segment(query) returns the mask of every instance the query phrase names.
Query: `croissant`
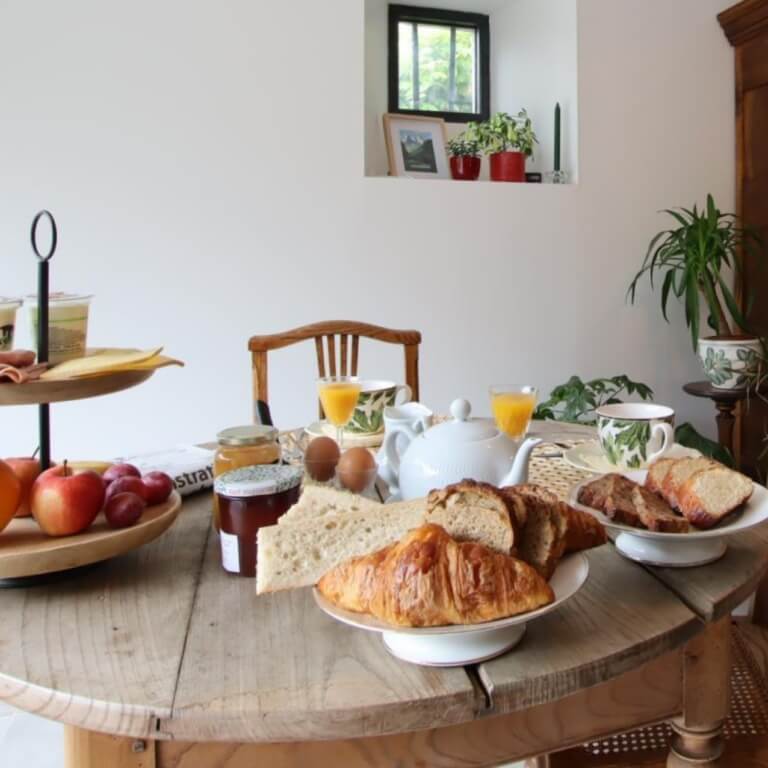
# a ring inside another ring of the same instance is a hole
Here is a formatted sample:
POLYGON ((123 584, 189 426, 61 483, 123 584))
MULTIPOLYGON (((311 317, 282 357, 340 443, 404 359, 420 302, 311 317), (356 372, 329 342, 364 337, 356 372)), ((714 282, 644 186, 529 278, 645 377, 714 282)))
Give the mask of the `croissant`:
POLYGON ((318 591, 332 603, 346 610, 370 614, 387 623, 398 626, 419 627, 482 623, 530 611, 553 602, 555 594, 544 579, 526 563, 473 542, 456 542, 439 525, 427 524, 406 534, 399 542, 365 556, 353 558, 328 571, 317 584, 318 591))

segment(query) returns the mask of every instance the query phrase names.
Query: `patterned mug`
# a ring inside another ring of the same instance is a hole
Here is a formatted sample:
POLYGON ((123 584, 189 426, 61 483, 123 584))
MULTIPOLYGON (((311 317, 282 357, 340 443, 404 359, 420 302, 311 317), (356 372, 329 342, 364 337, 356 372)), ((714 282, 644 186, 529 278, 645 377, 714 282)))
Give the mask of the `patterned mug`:
POLYGON ((639 403, 625 403, 601 406, 597 411, 597 424, 599 443, 608 462, 620 469, 633 470, 644 468, 668 452, 674 444, 674 411, 669 407, 655 404, 639 403))
POLYGON ((358 435, 369 435, 381 432, 384 428, 384 408, 394 405, 399 393, 404 392, 405 396, 400 405, 410 402, 412 398, 411 388, 407 385, 399 385, 392 381, 374 380, 361 380, 361 390, 356 407, 348 424, 344 427, 344 431, 358 435))

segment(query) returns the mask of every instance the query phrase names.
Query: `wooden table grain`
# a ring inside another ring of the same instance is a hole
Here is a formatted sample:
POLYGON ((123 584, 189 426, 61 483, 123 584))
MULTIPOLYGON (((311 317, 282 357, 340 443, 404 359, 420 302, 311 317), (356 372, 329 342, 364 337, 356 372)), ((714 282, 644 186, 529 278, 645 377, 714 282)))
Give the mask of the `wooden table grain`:
POLYGON ((715 765, 694 761, 718 751, 720 722, 727 712, 728 612, 768 567, 767 530, 759 529, 734 539, 732 561, 684 571, 644 568, 621 558, 610 544, 589 553, 591 576, 579 594, 557 611, 530 624, 525 639, 512 653, 482 665, 453 669, 433 669, 409 665, 390 656, 377 636, 335 623, 314 607, 309 589, 256 598, 254 581, 225 574, 220 567, 216 535, 210 528, 210 493, 186 499, 176 525, 157 541, 137 551, 51 585, 0 591, 4 630, 0 637, 0 697, 15 706, 66 723, 66 768, 244 768, 256 765, 284 768, 333 765, 348 768, 489 766, 561 749, 606 734, 665 719, 673 719, 677 730, 675 765, 715 765))

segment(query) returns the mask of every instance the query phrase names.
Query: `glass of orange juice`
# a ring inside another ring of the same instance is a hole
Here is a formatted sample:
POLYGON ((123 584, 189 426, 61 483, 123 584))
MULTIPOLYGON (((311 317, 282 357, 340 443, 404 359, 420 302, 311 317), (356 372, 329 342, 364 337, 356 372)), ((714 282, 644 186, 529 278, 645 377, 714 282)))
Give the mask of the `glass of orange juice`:
POLYGON ((341 450, 343 446, 343 429, 350 420, 356 407, 361 390, 361 385, 358 377, 340 376, 331 376, 318 379, 318 391, 323 410, 328 421, 336 427, 337 433, 337 442, 341 450))
POLYGON ((513 387, 500 386, 491 388, 491 401, 494 418, 498 429, 513 439, 521 439, 526 436, 537 401, 537 389, 531 386, 513 387))

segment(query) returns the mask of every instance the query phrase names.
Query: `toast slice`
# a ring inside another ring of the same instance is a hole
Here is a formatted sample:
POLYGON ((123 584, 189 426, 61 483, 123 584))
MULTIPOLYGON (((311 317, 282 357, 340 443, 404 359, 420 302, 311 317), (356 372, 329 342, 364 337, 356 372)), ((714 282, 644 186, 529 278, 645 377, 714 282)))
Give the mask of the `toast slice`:
POLYGON ((497 488, 491 485, 471 480, 465 480, 440 490, 433 490, 427 498, 426 522, 439 525, 449 532, 452 537, 459 540, 480 541, 498 551, 510 554, 516 542, 516 520, 505 495, 497 488))
POLYGON ((666 476, 678 459, 662 458, 657 460, 650 465, 645 483, 646 487, 653 492, 661 495, 664 481, 666 476))
POLYGON ((657 495, 644 486, 638 486, 633 489, 632 501, 643 527, 652 531, 672 533, 687 533, 690 529, 690 523, 684 518, 674 513, 670 506, 657 495))
POLYGON ((750 498, 753 492, 753 483, 749 477, 717 463, 715 466, 700 470, 689 476, 678 492, 679 506, 682 513, 691 524, 701 529, 708 529, 716 525, 725 517, 736 510, 750 498))
POLYGON ((636 484, 619 473, 608 473, 582 486, 579 490, 577 498, 579 503, 597 510, 601 511, 610 517, 607 508, 609 498, 614 497, 614 503, 618 496, 628 497, 636 484))
POLYGON ((678 493, 689 477, 701 470, 719 466, 714 460, 704 457, 686 458, 678 460, 670 467, 663 480, 661 490, 661 495, 673 509, 679 509, 678 493))

